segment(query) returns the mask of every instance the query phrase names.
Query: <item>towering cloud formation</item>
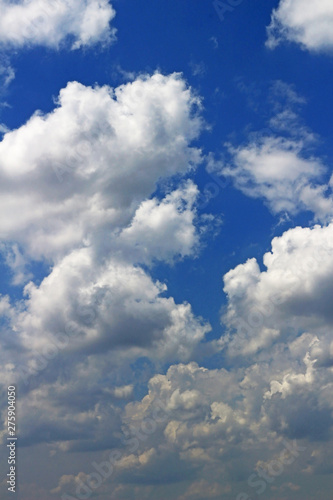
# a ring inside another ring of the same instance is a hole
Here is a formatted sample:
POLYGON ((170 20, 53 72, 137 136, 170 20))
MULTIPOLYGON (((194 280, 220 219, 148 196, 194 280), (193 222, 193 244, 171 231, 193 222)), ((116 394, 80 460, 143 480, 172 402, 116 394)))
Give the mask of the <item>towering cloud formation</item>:
MULTIPOLYGON (((201 150, 190 145, 199 135, 204 125, 199 113, 200 102, 178 73, 166 77, 157 73, 152 76, 143 76, 116 89, 105 87, 89 88, 72 81, 61 91, 56 109, 47 115, 38 112, 22 127, 6 133, 0 145, 1 211, 7 215, 0 220, 2 250, 17 282, 23 284, 34 276, 30 272, 31 263, 37 260, 51 267, 39 285, 31 281, 24 288, 25 300, 10 304, 7 297, 2 297, 3 337, 1 356, 5 360, 9 348, 12 363, 3 363, 3 380, 18 377, 23 387, 37 386, 21 428, 23 442, 30 443, 36 426, 28 419, 33 407, 39 407, 37 393, 42 394, 54 410, 43 412, 41 418, 56 442, 66 441, 78 409, 69 402, 61 424, 54 426, 54 415, 65 410, 55 402, 59 398, 67 401, 68 387, 63 381, 64 372, 71 382, 70 399, 74 403, 81 391, 84 378, 88 413, 82 417, 82 430, 88 434, 99 421, 99 404, 129 393, 99 390, 100 385, 111 384, 121 363, 145 356, 158 363, 189 360, 210 326, 194 315, 188 303, 178 304, 167 293, 166 285, 154 280, 141 264, 152 266, 156 260, 170 262, 195 253, 199 243, 196 208, 198 189, 192 181, 179 182, 177 189, 170 188, 159 196, 151 197, 161 179, 184 174, 201 162, 201 150)), ((84 436, 78 429, 68 447, 84 436)), ((48 440, 47 435, 42 433, 39 440, 48 440)), ((117 413, 111 403, 110 412, 117 413)))

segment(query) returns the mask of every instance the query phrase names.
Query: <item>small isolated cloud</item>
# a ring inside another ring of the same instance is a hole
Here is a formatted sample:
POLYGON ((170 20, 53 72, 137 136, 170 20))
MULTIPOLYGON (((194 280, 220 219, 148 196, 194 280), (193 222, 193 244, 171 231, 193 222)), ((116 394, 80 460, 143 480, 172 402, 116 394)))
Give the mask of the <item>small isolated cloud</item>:
POLYGON ((205 75, 207 70, 205 65, 204 62, 197 62, 191 61, 189 64, 193 76, 197 76, 201 77, 205 75))
MULTIPOLYGON (((0 116, 1 114, 1 108, 8 107, 10 106, 5 100, 8 93, 8 88, 13 80, 15 79, 15 71, 12 66, 8 57, 0 54, 0 116)), ((4 123, 0 123, 0 135, 8 132, 8 129, 4 123)))
POLYGON ((7 88, 14 79, 15 77, 15 72, 10 63, 8 59, 4 57, 0 57, 0 96, 7 88))
POLYGON ((134 71, 130 71, 123 69, 121 65, 117 64, 118 65, 115 65, 112 71, 112 77, 117 80, 120 79, 126 82, 135 80, 139 75, 138 73, 134 71))
POLYGON ((225 486, 219 483, 215 482, 210 482, 206 480, 202 479, 200 481, 196 481, 191 484, 183 495, 178 500, 200 500, 204 498, 207 499, 214 499, 223 498, 222 495, 231 491, 231 486, 225 486))
POLYGON ((216 36, 212 36, 209 40, 213 46, 214 49, 217 49, 219 46, 218 40, 216 36))
POLYGON ((77 49, 83 46, 90 46, 97 43, 109 43, 115 40, 116 28, 110 27, 110 23, 115 16, 115 12, 108 0, 55 0, 51 1, 45 0, 23 0, 14 2, 7 0, 0 0, 0 43, 4 45, 19 48, 25 46, 32 46, 41 45, 52 48, 59 48, 61 44, 68 40, 71 42, 72 49, 77 49))
POLYGON ((275 80, 271 86, 270 91, 269 101, 273 108, 275 112, 290 110, 290 111, 296 107, 300 107, 306 103, 306 99, 302 95, 298 94, 293 85, 287 83, 281 80, 275 80))
POLYGON ((309 51, 332 51, 333 47, 333 3, 329 0, 320 0, 313 2, 306 0, 280 0, 279 7, 272 12, 271 23, 267 29, 268 37, 266 44, 269 48, 274 48, 283 41, 296 42, 309 51))
POLYGON ((116 387, 112 390, 114 396, 119 399, 129 399, 132 395, 134 387, 132 384, 130 384, 128 385, 116 387))
POLYGON ((286 212, 291 214, 295 214, 303 210, 313 211, 317 219, 330 220, 333 215, 333 199, 329 196, 330 186, 320 183, 326 171, 320 159, 304 154, 305 142, 281 137, 275 137, 267 136, 243 146, 237 148, 229 147, 233 160, 233 166, 223 168, 222 174, 232 178, 236 187, 248 196, 255 198, 262 198, 274 214, 286 212))
POLYGON ((296 491, 300 490, 300 486, 295 484, 291 482, 287 482, 289 483, 283 483, 280 487, 280 489, 281 491, 286 490, 296 491))
POLYGON ((5 244, 0 242, 0 254, 4 259, 6 264, 10 269, 13 275, 12 280, 13 285, 20 285, 26 283, 28 280, 33 278, 33 275, 28 271, 27 266, 27 260, 24 256, 20 250, 18 245, 14 243, 10 245, 5 244))
POLYGON ((309 211, 313 213, 316 220, 328 222, 333 218, 333 211, 332 187, 328 179, 329 170, 320 158, 313 154, 313 150, 318 141, 314 133, 303 125, 299 117, 298 110, 307 101, 296 93, 293 87, 281 81, 275 81, 271 87, 268 102, 273 112, 268 128, 258 132, 249 134, 248 142, 237 147, 230 144, 226 145, 231 159, 219 169, 221 174, 232 179, 236 188, 240 190, 249 197, 263 199, 273 214, 287 214, 294 215, 302 211, 309 211))

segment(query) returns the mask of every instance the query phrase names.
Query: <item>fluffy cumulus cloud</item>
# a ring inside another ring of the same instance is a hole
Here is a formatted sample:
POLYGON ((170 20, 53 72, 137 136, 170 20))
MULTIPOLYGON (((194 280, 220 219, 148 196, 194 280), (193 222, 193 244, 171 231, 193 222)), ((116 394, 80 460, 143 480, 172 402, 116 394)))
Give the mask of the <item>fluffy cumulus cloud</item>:
POLYGON ((109 260, 102 266, 98 266, 87 249, 73 252, 61 261, 43 281, 39 287, 29 282, 24 291, 28 297, 25 310, 17 315, 16 327, 21 333, 21 340, 26 347, 37 351, 46 352, 51 341, 56 344, 62 342, 61 332, 72 339, 64 349, 69 352, 96 353, 112 349, 124 350, 128 353, 132 348, 134 356, 153 354, 151 350, 161 359, 178 357, 187 359, 194 347, 203 337, 208 328, 194 317, 189 304, 176 305, 173 299, 161 296, 166 290, 166 286, 158 282, 154 282, 141 268, 115 259, 109 260), (42 331, 47 332, 45 336, 41 335, 42 331), (77 291, 73 296, 73 289, 77 291))
POLYGON ((198 188, 190 181, 182 187, 169 194, 160 203, 156 198, 144 201, 137 210, 129 227, 125 228, 119 236, 119 243, 123 248, 123 253, 127 249, 136 254, 136 258, 148 263, 153 259, 163 260, 172 262, 177 252, 180 257, 192 255, 195 251, 199 243, 199 235, 194 224, 195 214, 194 205, 198 195, 198 188))
MULTIPOLYGON (((224 289, 228 299, 228 305, 222 319, 227 328, 227 334, 222 337, 219 343, 233 367, 238 366, 238 376, 242 377, 239 386, 243 396, 244 412, 247 429, 253 429, 258 444, 261 438, 269 442, 271 436, 287 439, 297 439, 305 450, 297 466, 298 472, 307 474, 328 473, 323 458, 325 440, 331 440, 333 431, 332 378, 332 316, 331 307, 333 268, 333 223, 323 226, 317 225, 311 228, 296 227, 273 239, 271 251, 265 254, 263 259, 264 269, 261 270, 256 259, 251 259, 228 272, 224 277, 224 289)), ((268 462, 262 459, 258 460, 259 468, 268 462)))
POLYGON ((296 336, 301 332, 311 331, 322 337, 323 350, 318 363, 330 363, 330 348, 327 344, 329 337, 328 332, 332 326, 332 317, 330 299, 333 291, 331 285, 333 274, 333 223, 326 226, 315 226, 311 228, 296 227, 287 231, 281 236, 273 239, 271 252, 265 254, 263 260, 265 270, 261 271, 257 259, 251 259, 228 272, 224 277, 224 289, 228 297, 228 309, 223 320, 237 332, 228 348, 234 354, 239 353, 243 355, 253 354, 261 349, 272 345, 275 341, 296 336))
POLYGON ((115 39, 115 28, 110 27, 110 22, 115 17, 115 12, 108 0, 57 0, 50 2, 46 0, 22 0, 13 2, 9 0, 0 0, 0 43, 16 47, 41 45, 57 49, 63 42, 70 40, 73 49, 95 44, 99 42, 108 43, 115 39))
POLYGON ((227 150, 229 158, 225 165, 212 167, 216 172, 231 179, 236 187, 249 197, 262 199, 273 214, 285 213, 294 215, 302 211, 311 211, 317 220, 328 223, 333 217, 332 182, 329 178, 330 170, 314 152, 318 142, 317 136, 303 124, 299 116, 299 109, 306 101, 296 93, 293 87, 281 81, 275 81, 272 86, 269 94, 268 103, 273 112, 269 122, 269 128, 251 134, 247 142, 238 146, 227 144, 227 150))
POLYGON ((62 450, 81 450, 102 449, 116 445, 120 427, 119 405, 133 396, 133 386, 130 364, 139 358, 149 359, 159 366, 166 361, 188 361, 211 327, 194 315, 189 303, 177 303, 167 293, 166 285, 153 279, 146 269, 158 260, 170 263, 196 253, 199 243, 196 208, 198 189, 191 180, 180 181, 174 190, 171 182, 159 187, 159 197, 152 195, 160 181, 191 172, 202 160, 201 150, 190 145, 205 126, 200 116, 200 102, 178 73, 166 77, 157 73, 152 76, 143 76, 116 89, 105 87, 90 88, 72 81, 61 92, 54 111, 46 115, 37 111, 25 125, 5 134, 0 144, 1 209, 8 215, 0 222, 1 252, 14 277, 14 283, 22 285, 23 299, 15 302, 3 296, 0 303, 2 336, 2 380, 9 381, 16 378, 21 388, 22 419, 21 434, 23 446, 51 440, 62 450), (31 265, 37 260, 48 268, 40 282, 36 281, 31 265), (121 383, 116 373, 126 371, 121 383), (31 418, 40 409, 40 419, 31 418), (11 363, 5 361, 11 352, 11 363))
POLYGON ((243 146, 236 148, 229 148, 233 158, 233 166, 224 168, 223 174, 232 178, 236 187, 248 196, 255 198, 263 198, 274 214, 285 212, 292 214, 305 210, 312 211, 318 219, 325 220, 330 219, 333 214, 333 204, 332 199, 329 195, 331 191, 330 186, 319 183, 326 173, 326 169, 320 159, 305 154, 304 142, 277 136, 267 136, 243 146))
MULTIPOLYGON (((61 91, 55 110, 46 116, 38 112, 23 126, 6 134, 0 144, 1 209, 5 209, 10 216, 1 223, 0 233, 3 240, 17 242, 30 257, 57 259, 84 241, 88 244, 94 232, 94 243, 97 247, 98 235, 107 228, 110 232, 132 225, 121 237, 125 244, 138 231, 138 226, 145 231, 141 221, 143 212, 150 216, 150 222, 145 222, 153 233, 157 233, 169 214, 175 224, 191 226, 191 219, 183 204, 193 205, 196 189, 190 185, 170 196, 158 207, 155 200, 139 206, 154 190, 159 179, 188 171, 189 166, 200 163, 201 151, 188 144, 197 137, 203 125, 199 115, 192 112, 199 103, 178 75, 166 76, 157 73, 151 77, 143 77, 116 89, 86 87, 74 81, 61 91), (132 224, 131 220, 138 209, 132 224)), ((196 236, 188 234, 182 241, 174 241, 180 252, 187 253, 196 236)), ((101 234, 100 246, 108 246, 108 239, 101 234)), ((192 232, 187 226, 186 233, 192 232)))
POLYGON ((333 45, 333 6, 331 0, 321 0, 314 2, 309 2, 306 0, 280 0, 280 4, 273 12, 270 25, 268 28, 268 38, 267 43, 268 47, 273 48, 277 46, 281 41, 289 41, 298 43, 304 48, 313 51, 332 51, 333 45))

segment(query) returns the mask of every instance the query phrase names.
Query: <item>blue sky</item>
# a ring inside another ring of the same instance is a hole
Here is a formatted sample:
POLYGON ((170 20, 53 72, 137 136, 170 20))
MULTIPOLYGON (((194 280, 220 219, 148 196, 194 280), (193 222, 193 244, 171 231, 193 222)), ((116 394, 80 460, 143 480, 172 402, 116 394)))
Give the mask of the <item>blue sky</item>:
MULTIPOLYGON (((43 0, 0 1, 0 132, 1 238, 0 283, 2 403, 3 418, 2 441, 6 442, 6 386, 17 384, 19 425, 18 498, 23 500, 82 499, 147 499, 199 500, 213 499, 326 500, 331 493, 333 401, 331 396, 333 355, 331 302, 333 294, 332 109, 333 7, 325 0, 310 6, 306 0, 204 1, 57 0, 52 6, 43 0)), ((5 457, 1 467, 3 496, 7 494, 5 457)))

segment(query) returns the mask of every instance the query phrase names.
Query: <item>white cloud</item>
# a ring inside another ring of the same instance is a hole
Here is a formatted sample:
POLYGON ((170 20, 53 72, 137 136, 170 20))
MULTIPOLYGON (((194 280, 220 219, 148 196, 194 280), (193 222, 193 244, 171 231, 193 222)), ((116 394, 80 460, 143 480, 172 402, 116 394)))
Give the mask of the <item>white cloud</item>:
MULTIPOLYGON (((331 284, 333 280, 333 223, 326 226, 315 226, 311 229, 298 227, 287 231, 281 236, 273 239, 271 252, 265 254, 263 260, 266 270, 261 272, 256 259, 251 259, 228 272, 224 277, 224 289, 228 297, 228 308, 224 320, 229 327, 236 329, 236 334, 228 344, 228 349, 231 354, 250 355, 286 338, 295 338, 300 331, 311 331, 322 339, 320 345, 326 345, 328 338, 325 332, 331 328, 333 320, 330 301, 333 291, 331 284)), ((322 364, 325 357, 323 352, 320 356, 322 364)), ((328 348, 325 364, 328 362, 329 352, 328 348)))
POLYGON ((119 353, 123 352, 132 357, 148 355, 160 359, 187 359, 196 345, 203 337, 208 328, 194 317, 188 304, 176 305, 172 298, 161 297, 167 286, 154 281, 139 267, 113 259, 107 259, 106 264, 101 266, 93 259, 91 250, 83 249, 72 252, 59 263, 38 287, 31 283, 26 286, 25 292, 28 297, 25 311, 18 315, 15 325, 16 331, 21 333, 21 340, 27 349, 33 349, 32 358, 36 352, 46 352, 50 343, 57 343, 57 335, 66 332, 70 324, 76 332, 75 338, 72 338, 65 350, 70 352, 93 353, 118 349, 119 353), (78 291, 73 295, 73 289, 78 291))
POLYGON ((0 0, 0 43, 16 47, 42 45, 53 48, 58 48, 69 39, 74 49, 99 43, 108 43, 115 40, 116 29, 109 26, 115 15, 115 11, 107 0, 54 0, 50 2, 46 0, 23 0, 15 2, 7 0, 0 0))
POLYGON ((149 357, 157 366, 175 360, 188 360, 210 327, 194 315, 189 304, 176 304, 173 298, 162 296, 167 291, 165 286, 152 280, 148 274, 138 267, 112 260, 105 265, 99 265, 93 261, 91 250, 81 249, 64 258, 38 286, 31 284, 26 286, 26 300, 11 307, 8 298, 2 298, 0 305, 2 324, 1 376, 4 383, 17 381, 23 391, 20 399, 22 423, 21 428, 21 443, 28 446, 51 439, 56 447, 64 451, 103 449, 113 446, 119 441, 115 433, 119 432, 119 399, 133 399, 133 381, 120 386, 117 382, 120 370, 130 371, 130 363, 141 357, 149 357), (39 419, 31 418, 35 411, 39 412, 39 419), (6 362, 9 352, 11 363, 6 362))
POLYGON ((123 229, 119 236, 118 243, 124 252, 126 248, 134 254, 134 258, 142 262, 149 263, 152 258, 172 262, 177 253, 180 257, 192 255, 195 251, 199 243, 199 235, 194 224, 195 215, 194 204, 199 193, 197 187, 189 180, 185 185, 169 194, 160 202, 156 198, 144 201, 137 210, 129 227, 123 229))
POLYGON ((154 354, 161 359, 173 358, 187 359, 195 345, 202 339, 209 327, 195 318, 188 304, 176 305, 172 298, 160 297, 167 290, 164 285, 155 282, 136 263, 156 259, 168 261, 193 254, 199 241, 195 223, 195 203, 198 193, 197 188, 190 180, 160 201, 155 198, 147 200, 161 178, 184 173, 202 160, 200 150, 190 147, 190 142, 198 136, 203 125, 200 117, 192 108, 199 103, 177 73, 167 77, 157 74, 151 77, 145 76, 114 90, 107 87, 93 89, 74 82, 61 91, 57 109, 47 115, 36 114, 22 127, 6 134, 0 144, 1 159, 0 165, 2 208, 9 215, 0 222, 0 233, 3 240, 8 262, 16 273, 17 283, 24 278, 24 270, 32 259, 45 259, 54 266, 38 287, 31 282, 25 289, 27 298, 13 325, 27 349, 32 347, 37 352, 47 347, 57 333, 64 332, 68 324, 73 323, 79 334, 71 343, 69 350, 93 352, 117 348, 130 352, 132 356, 154 354), (79 313, 85 306, 93 310, 91 323, 79 313))
POLYGON ((318 139, 314 133, 302 124, 297 109, 307 101, 298 95, 292 86, 280 81, 274 81, 271 87, 267 104, 272 108, 273 114, 269 121, 269 128, 249 134, 248 142, 237 147, 226 143, 230 159, 223 164, 210 167, 218 174, 231 179, 236 187, 249 197, 263 199, 266 204, 273 214, 279 214, 283 216, 294 215, 302 211, 313 212, 315 220, 323 222, 331 222, 333 215, 333 209, 332 186, 329 180, 330 171, 320 158, 314 154, 315 147, 318 143, 318 139))
POLYGON ((129 385, 123 386, 115 387, 112 392, 116 398, 123 399, 127 399, 131 397, 133 392, 133 385, 131 384, 127 384, 129 385))
POLYGON ((267 47, 275 48, 281 41, 289 41, 299 43, 302 47, 311 51, 331 51, 333 47, 333 5, 331 0, 319 0, 315 2, 310 2, 306 0, 281 0, 278 8, 273 11, 270 25, 267 29, 268 33, 267 47))
MULTIPOLYGON (((201 150, 188 146, 199 134, 203 125, 199 115, 192 110, 200 102, 193 95, 179 75, 164 76, 156 74, 150 77, 145 76, 114 90, 108 87, 92 88, 73 82, 60 92, 57 108, 46 116, 38 112, 24 125, 16 130, 6 133, 0 144, 1 211, 6 210, 8 217, 0 222, 0 236, 7 241, 16 241, 27 255, 33 258, 61 258, 74 248, 95 240, 94 246, 108 245, 108 240, 101 236, 106 229, 109 234, 128 225, 142 201, 151 194, 160 178, 184 172, 201 161, 201 150)), ((179 192, 173 196, 173 204, 164 201, 158 208, 159 213, 172 209, 175 222, 186 224, 190 233, 191 216, 188 210, 178 212, 177 206, 181 204, 179 192)), ((181 243, 178 237, 176 252, 188 252, 190 241, 185 242, 181 243)), ((155 202, 147 202, 139 211, 155 202)))
MULTIPOLYGON (((253 139, 246 146, 233 147, 229 145, 229 151, 232 157, 231 166, 222 167, 220 173, 233 179, 235 187, 239 189, 245 194, 253 198, 262 198, 274 214, 286 212, 293 215, 305 210, 313 212, 317 220, 330 221, 333 215, 333 204, 330 185, 323 182, 327 173, 327 169, 320 159, 308 153, 309 147, 314 140, 312 135, 305 130, 300 128, 300 137, 287 137, 275 135, 263 135, 253 139)), ((290 110, 285 110, 274 117, 271 121, 271 126, 289 132, 291 122, 298 119, 290 110)))

